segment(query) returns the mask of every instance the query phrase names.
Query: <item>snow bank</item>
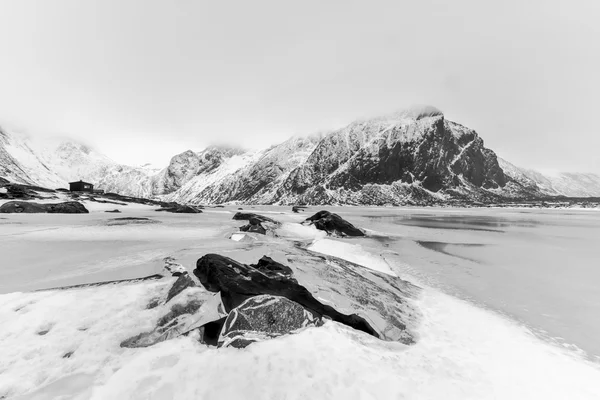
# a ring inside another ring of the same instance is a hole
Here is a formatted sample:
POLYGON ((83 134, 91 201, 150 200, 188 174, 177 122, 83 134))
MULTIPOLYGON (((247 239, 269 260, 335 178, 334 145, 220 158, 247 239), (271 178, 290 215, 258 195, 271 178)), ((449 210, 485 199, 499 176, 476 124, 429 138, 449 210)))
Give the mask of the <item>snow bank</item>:
POLYGON ((333 256, 358 264, 367 268, 393 276, 397 276, 395 272, 390 267, 388 263, 382 258, 372 254, 365 250, 360 245, 329 239, 317 239, 307 248, 309 250, 333 256))
POLYGON ((276 231, 278 236, 288 239, 293 240, 313 240, 325 238, 327 235, 325 231, 318 230, 313 226, 308 226, 302 225, 298 223, 283 223, 276 231))
POLYGON ((489 399, 600 399, 600 369, 540 340, 523 328, 495 314, 427 288, 419 303, 424 315, 418 343, 412 346, 385 342, 333 322, 295 334, 252 345, 245 349, 214 349, 200 344, 192 337, 184 337, 141 349, 123 349, 118 346, 122 339, 151 327, 164 309, 145 310, 147 302, 166 288, 162 282, 63 291, 23 294, 19 293, 0 296, 0 316, 4 322, 0 331, 0 396, 35 399, 67 398, 72 399, 283 399, 489 399), (72 351, 70 358, 62 357, 72 351))
POLYGON ((89 390, 92 382, 105 380, 117 370, 135 351, 118 347, 121 341, 142 331, 152 329, 157 317, 166 311, 161 306, 147 311, 146 306, 152 298, 165 295, 173 279, 141 283, 117 284, 87 288, 27 293, 13 293, 0 295, 0 355, 0 398, 13 396, 42 388, 34 399, 55 399, 64 394, 71 396, 77 394, 89 399, 89 390))

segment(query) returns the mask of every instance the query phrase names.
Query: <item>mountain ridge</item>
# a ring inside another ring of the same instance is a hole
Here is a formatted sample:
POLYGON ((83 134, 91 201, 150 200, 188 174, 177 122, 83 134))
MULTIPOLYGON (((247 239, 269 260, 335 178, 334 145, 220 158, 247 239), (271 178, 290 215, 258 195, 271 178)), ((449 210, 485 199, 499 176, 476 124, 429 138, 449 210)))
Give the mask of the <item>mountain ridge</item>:
POLYGON ((0 129, 0 176, 16 182, 52 187, 63 186, 70 180, 87 179, 101 189, 122 194, 195 204, 211 203, 288 204, 423 204, 441 202, 491 202, 500 200, 549 196, 600 196, 600 174, 561 173, 554 177, 514 166, 489 149, 476 131, 446 118, 439 109, 429 106, 421 106, 373 118, 354 121, 343 128, 306 137, 295 136, 281 143, 262 150, 248 151, 232 146, 210 146, 199 152, 189 150, 173 156, 167 166, 161 169, 128 166, 116 163, 88 146, 71 141, 61 141, 45 147, 36 146, 31 140, 0 129))

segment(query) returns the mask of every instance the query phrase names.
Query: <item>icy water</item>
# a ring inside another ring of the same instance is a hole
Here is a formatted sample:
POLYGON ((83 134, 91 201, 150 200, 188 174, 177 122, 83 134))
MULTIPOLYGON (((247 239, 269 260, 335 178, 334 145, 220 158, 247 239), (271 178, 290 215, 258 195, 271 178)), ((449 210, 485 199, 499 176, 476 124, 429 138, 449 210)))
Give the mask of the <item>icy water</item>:
MULTIPOLYGON (((478 209, 421 209, 417 210, 369 209, 358 213, 366 226, 387 237, 381 239, 384 247, 399 254, 394 260, 399 261, 403 270, 427 283, 444 291, 507 315, 531 328, 539 336, 576 351, 584 351, 586 358, 600 362, 600 250, 600 213, 596 211, 478 209)), ((355 211, 339 209, 340 213, 355 214, 355 211)))

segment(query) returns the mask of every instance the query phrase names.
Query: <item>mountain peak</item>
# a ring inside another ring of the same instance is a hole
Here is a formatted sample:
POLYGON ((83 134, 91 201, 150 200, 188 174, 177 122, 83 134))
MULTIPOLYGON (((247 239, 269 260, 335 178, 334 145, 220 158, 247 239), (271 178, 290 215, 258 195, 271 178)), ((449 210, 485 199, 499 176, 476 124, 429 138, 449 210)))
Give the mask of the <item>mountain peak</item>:
POLYGON ((401 117, 414 119, 419 120, 423 118, 430 117, 443 116, 443 112, 437 108, 433 106, 429 105, 413 105, 407 109, 403 110, 398 113, 401 117))

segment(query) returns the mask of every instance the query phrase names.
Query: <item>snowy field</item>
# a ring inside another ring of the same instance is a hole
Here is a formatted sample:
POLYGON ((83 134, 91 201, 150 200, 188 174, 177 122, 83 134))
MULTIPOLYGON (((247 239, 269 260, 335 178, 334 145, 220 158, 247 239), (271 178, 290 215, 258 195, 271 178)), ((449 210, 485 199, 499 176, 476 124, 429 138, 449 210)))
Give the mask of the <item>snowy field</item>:
MULTIPOLYGON (((244 222, 231 220, 238 207, 207 209, 201 215, 155 213, 155 207, 136 205, 121 207, 121 215, 103 212, 116 206, 86 202, 90 215, 0 215, 0 312, 0 398, 13 399, 493 399, 600 399, 600 367, 576 352, 544 340, 525 323, 484 298, 449 277, 476 275, 470 262, 497 257, 493 244, 527 239, 527 226, 512 230, 493 219, 498 226, 484 226, 486 232, 447 227, 461 223, 459 219, 436 221, 415 217, 433 209, 329 208, 369 231, 365 239, 341 239, 325 237, 324 233, 297 223, 322 208, 312 208, 294 215, 288 207, 256 207, 255 211, 283 222, 275 237, 235 241, 229 238, 244 222), (331 321, 320 327, 245 347, 216 349, 199 343, 194 337, 181 337, 146 348, 131 349, 118 346, 123 340, 154 326, 166 307, 145 308, 151 300, 164 295, 176 278, 54 290, 33 290, 146 276, 163 272, 164 258, 170 257, 192 272, 197 259, 207 253, 226 254, 242 262, 254 262, 260 254, 276 255, 280 245, 294 241, 305 241, 313 251, 337 256, 391 276, 399 276, 425 287, 416 303, 422 314, 416 344, 410 346, 380 340, 331 321), (144 217, 153 221, 138 223, 117 223, 111 218, 144 217), (442 270, 446 257, 452 257, 446 266, 465 269, 452 274, 442 270), (488 244, 484 246, 447 246, 451 243, 488 244), (413 222, 397 221, 392 218, 412 216, 413 222)), ((481 210, 486 216, 501 217, 489 210, 481 210)), ((450 215, 453 210, 438 210, 439 215, 450 215)), ((556 236, 566 231, 556 228, 556 236)), ((580 244, 571 244, 577 252, 580 244)))

